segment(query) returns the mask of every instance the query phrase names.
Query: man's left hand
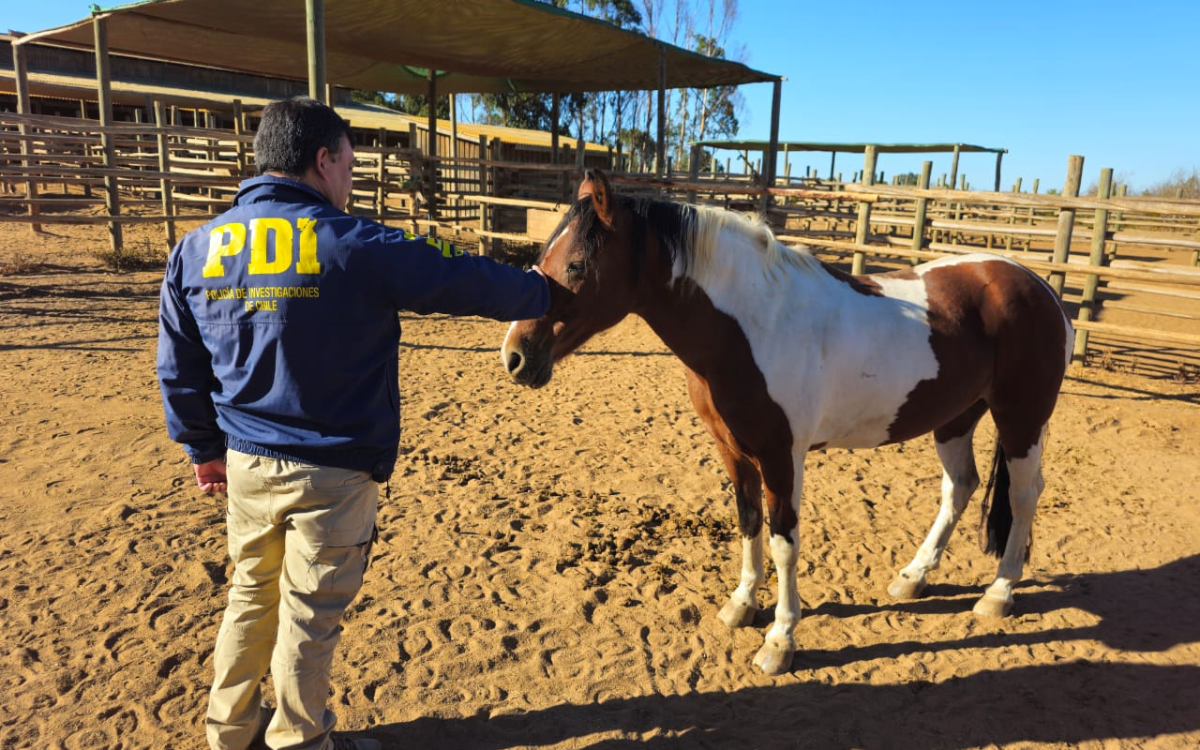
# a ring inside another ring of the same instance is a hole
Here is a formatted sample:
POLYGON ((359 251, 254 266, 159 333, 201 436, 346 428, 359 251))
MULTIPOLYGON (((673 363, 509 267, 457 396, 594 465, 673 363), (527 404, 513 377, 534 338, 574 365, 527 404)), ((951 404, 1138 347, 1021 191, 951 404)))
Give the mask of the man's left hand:
POLYGON ((223 493, 227 490, 226 464, 224 459, 216 459, 206 462, 193 465, 196 480, 200 490, 206 494, 223 493))

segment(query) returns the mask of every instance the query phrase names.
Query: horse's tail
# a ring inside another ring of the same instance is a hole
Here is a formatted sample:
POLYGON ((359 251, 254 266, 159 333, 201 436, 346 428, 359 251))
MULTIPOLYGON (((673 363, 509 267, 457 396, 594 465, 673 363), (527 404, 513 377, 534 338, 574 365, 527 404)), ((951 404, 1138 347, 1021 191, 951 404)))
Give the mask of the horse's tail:
POLYGON ((1003 555, 1010 533, 1013 519, 1009 495, 1010 485, 1010 478, 1004 451, 999 439, 997 439, 983 499, 983 505, 980 522, 980 544, 985 554, 990 554, 998 558, 1003 555))

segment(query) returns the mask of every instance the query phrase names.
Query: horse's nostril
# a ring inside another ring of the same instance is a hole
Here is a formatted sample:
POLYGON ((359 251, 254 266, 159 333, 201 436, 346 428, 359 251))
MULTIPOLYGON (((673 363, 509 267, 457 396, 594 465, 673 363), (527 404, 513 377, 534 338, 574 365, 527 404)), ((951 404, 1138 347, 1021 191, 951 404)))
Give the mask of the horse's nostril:
POLYGON ((513 351, 510 355, 507 364, 507 369, 510 374, 515 374, 520 367, 523 359, 521 353, 513 351))

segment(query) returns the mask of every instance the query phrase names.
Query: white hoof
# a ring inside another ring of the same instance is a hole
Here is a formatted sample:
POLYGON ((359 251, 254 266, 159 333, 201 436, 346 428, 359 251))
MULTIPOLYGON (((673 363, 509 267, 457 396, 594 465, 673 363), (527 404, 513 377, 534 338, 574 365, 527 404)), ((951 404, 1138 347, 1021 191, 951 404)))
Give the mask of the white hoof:
POLYGON ((776 675, 785 673, 790 670, 795 651, 794 647, 781 646, 767 641, 759 650, 753 660, 753 664, 761 669, 765 674, 776 675))
POLYGON ((718 619, 729 628, 736 628, 748 626, 752 624, 757 608, 743 604, 737 604, 732 601, 728 601, 718 613, 718 619))
POLYGON ((1012 612, 1014 602, 1011 596, 1007 597, 996 596, 989 593, 984 595, 981 599, 977 601, 973 608, 975 614, 983 617, 1000 618, 1007 616, 1012 612))
POLYGON ((906 577, 901 573, 896 576, 892 583, 888 586, 887 591, 890 596, 897 599, 916 599, 921 595, 926 586, 926 580, 922 577, 914 580, 906 577))

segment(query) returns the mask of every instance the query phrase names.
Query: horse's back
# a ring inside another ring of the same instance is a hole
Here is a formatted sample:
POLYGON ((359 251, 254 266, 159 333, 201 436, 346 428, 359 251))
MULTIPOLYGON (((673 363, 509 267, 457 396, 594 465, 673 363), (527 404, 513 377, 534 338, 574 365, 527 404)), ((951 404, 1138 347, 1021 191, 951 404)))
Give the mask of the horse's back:
POLYGON ((1020 264, 999 256, 980 253, 938 260, 914 269, 923 282, 927 298, 930 347, 938 363, 938 377, 918 385, 908 399, 908 413, 936 402, 968 405, 982 398, 996 415, 1019 414, 1020 420, 1031 425, 1024 433, 1042 428, 1053 410, 1072 352, 1074 331, 1053 289, 1042 279, 1020 264))
POLYGON ((1019 264, 995 255, 973 254, 946 258, 901 271, 843 280, 850 293, 842 317, 855 325, 857 344, 840 348, 825 370, 824 406, 816 441, 842 447, 865 447, 902 441, 934 430, 972 408, 980 400, 1005 407, 1015 401, 1014 391, 1026 386, 1034 414, 1049 417, 1069 359, 1073 333, 1055 294, 1044 281, 1019 264))

